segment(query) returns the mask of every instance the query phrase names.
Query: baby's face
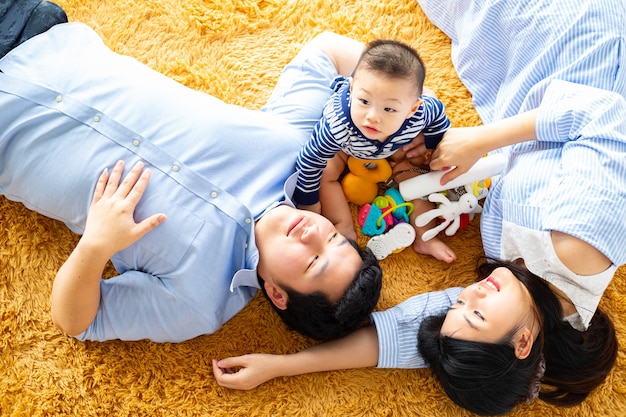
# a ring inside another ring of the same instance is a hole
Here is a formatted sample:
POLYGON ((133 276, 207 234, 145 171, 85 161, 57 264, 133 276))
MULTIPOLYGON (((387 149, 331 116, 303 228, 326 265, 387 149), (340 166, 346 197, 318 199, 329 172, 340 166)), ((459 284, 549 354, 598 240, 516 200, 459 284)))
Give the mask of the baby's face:
POLYGON ((383 142, 390 136, 398 131, 407 118, 411 117, 422 103, 417 91, 417 87, 414 80, 410 78, 391 78, 375 71, 360 69, 351 81, 351 100, 350 115, 356 126, 368 139, 383 142))

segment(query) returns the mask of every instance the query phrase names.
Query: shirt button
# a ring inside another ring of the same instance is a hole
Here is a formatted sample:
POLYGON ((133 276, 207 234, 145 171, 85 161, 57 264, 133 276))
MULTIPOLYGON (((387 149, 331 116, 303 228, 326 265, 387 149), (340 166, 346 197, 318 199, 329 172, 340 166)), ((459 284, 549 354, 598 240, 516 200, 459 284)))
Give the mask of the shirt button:
POLYGON ((245 249, 248 249, 248 243, 245 243, 245 249))
POLYGON ((217 194, 218 196, 217 192, 213 191, 212 193, 211 191, 211 197, 213 198, 217 198, 217 194))
POLYGON ((95 115, 93 118, 93 119, 95 122, 99 122, 100 120, 100 115, 95 115))
POLYGON ((251 223, 251 219, 250 218, 246 218, 245 221, 245 223, 250 224, 251 223))
POLYGON ((172 169, 174 172, 178 172, 180 168, 178 165, 174 165, 173 164, 172 169))
POLYGON ((134 139, 132 143, 135 146, 139 146, 140 142, 138 139, 134 139))
POLYGON ((56 102, 58 103, 62 102, 63 98, 62 100, 62 95, 61 97, 60 95, 56 97, 56 102))

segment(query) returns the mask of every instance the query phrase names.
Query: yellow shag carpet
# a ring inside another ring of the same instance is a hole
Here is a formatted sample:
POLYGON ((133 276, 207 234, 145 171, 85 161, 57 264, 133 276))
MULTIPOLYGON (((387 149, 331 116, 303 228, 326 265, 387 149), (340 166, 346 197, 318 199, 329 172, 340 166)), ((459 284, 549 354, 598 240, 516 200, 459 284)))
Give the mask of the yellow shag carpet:
MULTIPOLYGON (((449 400, 427 370, 351 370, 277 379, 249 392, 233 391, 219 387, 213 378, 210 359, 252 352, 293 352, 311 345, 312 341, 286 330, 269 305, 260 295, 217 333, 178 344, 157 344, 146 341, 134 342, 81 343, 59 333, 49 319, 49 296, 54 275, 78 239, 61 224, 42 217, 0 196, 0 413, 12 416, 336 416, 469 416, 449 400)), ((454 126, 480 124, 469 94, 458 79, 449 59, 450 40, 428 22, 415 0, 60 0, 71 21, 81 21, 93 27, 113 50, 132 57, 190 87, 212 94, 230 103, 258 109, 267 99, 283 67, 305 42, 327 29, 365 41, 378 37, 393 38, 410 43, 420 51, 427 66, 427 82, 447 105, 454 126)), ((476 220, 448 241, 460 259, 450 266, 407 250, 383 261, 385 281, 378 309, 388 308, 416 293, 470 283, 473 267, 482 250, 476 220)), ((555 409, 540 402, 518 407, 510 416, 626 416, 626 268, 621 268, 601 304, 615 322, 622 344, 616 366, 606 382, 581 405, 572 409, 555 409)))

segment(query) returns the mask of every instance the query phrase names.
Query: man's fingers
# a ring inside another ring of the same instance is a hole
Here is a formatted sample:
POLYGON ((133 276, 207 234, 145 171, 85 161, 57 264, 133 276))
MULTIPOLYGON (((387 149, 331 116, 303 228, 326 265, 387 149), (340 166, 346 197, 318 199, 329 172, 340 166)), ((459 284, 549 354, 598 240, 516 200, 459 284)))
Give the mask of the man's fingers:
POLYGON ((100 200, 104 193, 109 176, 108 170, 106 167, 100 175, 98 179, 92 200, 92 204, 100 200))
POLYGON ((108 177, 108 180, 105 188, 103 194, 104 195, 110 196, 114 194, 118 188, 119 183, 121 178, 124 167, 124 162, 120 160, 115 164, 108 177))
POLYGON ((149 217, 137 224, 136 228, 136 232, 140 238, 146 234, 154 229, 166 220, 165 214, 159 213, 161 214, 156 214, 149 217))
POLYGON ((142 161, 138 161, 131 169, 126 175, 122 181, 119 185, 116 192, 123 197, 127 197, 137 184, 138 181, 141 177, 144 169, 144 165, 142 161))

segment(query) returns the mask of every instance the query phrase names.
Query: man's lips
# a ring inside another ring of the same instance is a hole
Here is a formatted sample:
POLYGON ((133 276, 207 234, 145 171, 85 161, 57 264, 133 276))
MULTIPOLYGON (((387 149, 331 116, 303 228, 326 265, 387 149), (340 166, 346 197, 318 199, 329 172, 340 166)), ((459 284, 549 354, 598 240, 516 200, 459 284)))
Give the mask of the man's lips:
POLYGON ((298 216, 297 218, 293 220, 288 229, 287 236, 289 236, 292 232, 295 229, 301 224, 304 218, 303 216, 298 216))

